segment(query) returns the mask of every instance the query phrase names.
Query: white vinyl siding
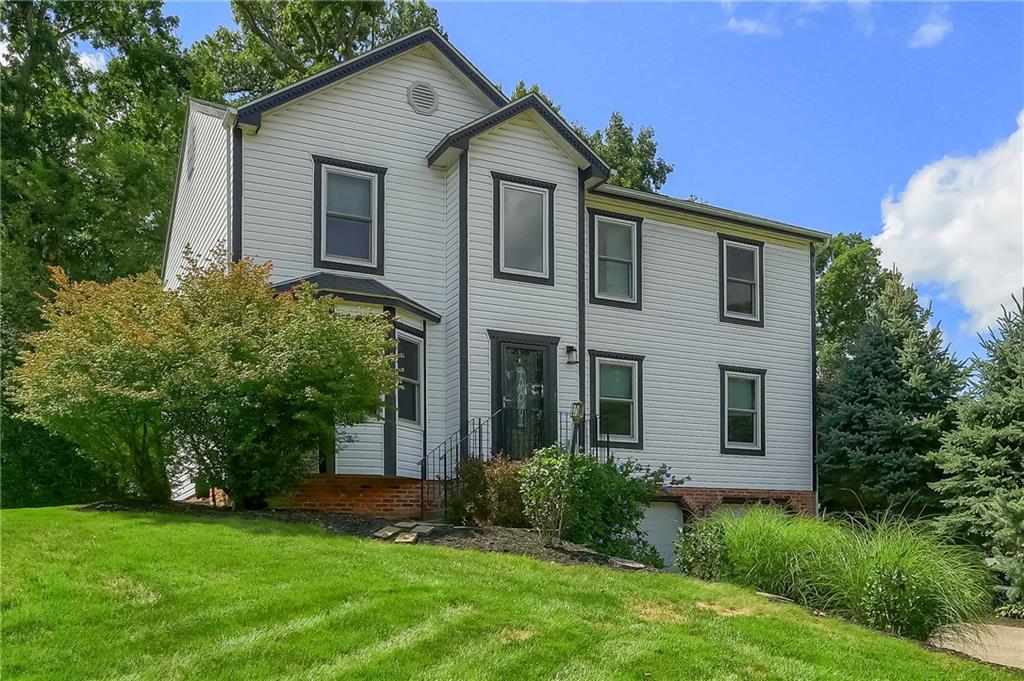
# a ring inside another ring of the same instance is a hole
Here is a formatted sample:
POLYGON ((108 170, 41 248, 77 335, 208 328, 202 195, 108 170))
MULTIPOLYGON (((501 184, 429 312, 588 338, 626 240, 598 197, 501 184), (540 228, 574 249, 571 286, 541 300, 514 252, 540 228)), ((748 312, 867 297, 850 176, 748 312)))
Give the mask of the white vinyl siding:
MULTIPOLYGON (((768 240, 763 249, 765 307, 770 309, 762 328, 720 322, 719 238, 715 231, 688 226, 683 217, 678 224, 646 216, 643 223, 644 245, 643 310, 587 305, 587 348, 644 355, 644 449, 621 451, 622 456, 634 456, 647 465, 669 465, 674 476, 690 475, 692 487, 782 490, 812 490, 812 463, 811 284, 807 243, 789 247, 768 240), (751 365, 767 371, 765 390, 765 456, 730 456, 721 452, 721 379, 719 365, 751 365)), ((596 203, 594 207, 630 213, 625 204, 596 203)))
MULTIPOLYGON (((385 273, 381 280, 397 291, 443 316, 444 327, 427 323, 425 400, 428 450, 440 443, 448 433, 446 418, 446 349, 452 347, 457 354, 457 336, 445 337, 457 328, 450 326, 448 290, 457 271, 457 252, 447 248, 449 217, 457 221, 446 205, 447 171, 426 167, 425 156, 448 132, 480 117, 492 108, 441 64, 429 47, 422 46, 311 95, 263 115, 259 133, 243 135, 243 225, 242 254, 260 262, 272 260, 274 282, 309 275, 313 270, 313 154, 386 168, 384 184, 385 273), (430 116, 419 115, 408 106, 407 86, 416 81, 429 82, 438 95, 438 109, 430 116)), ((417 477, 424 444, 398 430, 398 474, 417 477)))
POLYGON ((169 288, 177 288, 179 276, 183 273, 185 264, 182 256, 187 244, 202 263, 219 243, 227 247, 229 239, 230 173, 230 130, 224 128, 221 116, 206 112, 190 103, 188 114, 185 167, 181 169, 168 241, 164 277, 169 288))
POLYGON ((579 396, 578 367, 565 362, 567 345, 578 346, 577 292, 578 168, 532 121, 523 116, 509 121, 473 139, 469 146, 469 381, 471 417, 488 417, 491 412, 491 345, 487 330, 559 337, 555 360, 557 373, 557 411, 567 412, 579 396), (554 232, 554 285, 550 286, 493 277, 493 202, 494 184, 492 173, 518 176, 556 185, 553 202, 554 232))

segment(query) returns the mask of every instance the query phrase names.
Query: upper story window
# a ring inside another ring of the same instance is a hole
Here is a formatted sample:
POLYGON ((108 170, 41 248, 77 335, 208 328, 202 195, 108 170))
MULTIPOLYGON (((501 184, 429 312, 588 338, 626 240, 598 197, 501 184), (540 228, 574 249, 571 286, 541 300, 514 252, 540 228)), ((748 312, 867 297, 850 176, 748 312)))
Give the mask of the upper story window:
POLYGON ((591 374, 592 404, 596 406, 596 424, 593 435, 600 441, 610 441, 615 447, 628 448, 642 448, 642 367, 643 357, 623 354, 592 351, 591 374))
POLYGON ((412 336, 400 333, 397 338, 398 368, 400 381, 397 393, 397 414, 399 421, 418 426, 422 425, 422 342, 412 336))
POLYGON ((315 173, 314 184, 314 263, 317 267, 355 271, 382 275, 384 256, 384 176, 386 169, 368 165, 314 156, 315 173))
POLYGON ((720 317, 721 321, 759 326, 763 326, 763 242, 756 241, 720 234, 720 317))
POLYGON ((764 454, 764 370, 721 366, 722 452, 729 454, 764 454))
POLYGON ((641 218, 591 209, 591 231, 590 236, 591 252, 590 302, 641 310, 642 286, 642 257, 641 218))
POLYGON ((492 173, 494 180, 494 277, 499 278, 553 285, 554 268, 553 201, 555 185, 548 183, 496 173, 492 173))

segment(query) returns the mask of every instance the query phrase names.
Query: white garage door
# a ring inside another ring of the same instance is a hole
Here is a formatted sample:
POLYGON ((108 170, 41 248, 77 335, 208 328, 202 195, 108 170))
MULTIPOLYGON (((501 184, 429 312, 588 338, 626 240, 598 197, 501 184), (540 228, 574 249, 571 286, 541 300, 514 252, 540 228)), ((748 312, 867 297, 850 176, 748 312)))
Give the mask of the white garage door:
POLYGON ((677 529, 682 525, 684 516, 682 510, 676 502, 653 502, 648 508, 641 526, 642 530, 647 534, 648 540, 657 550, 667 567, 673 566, 673 544, 677 529))

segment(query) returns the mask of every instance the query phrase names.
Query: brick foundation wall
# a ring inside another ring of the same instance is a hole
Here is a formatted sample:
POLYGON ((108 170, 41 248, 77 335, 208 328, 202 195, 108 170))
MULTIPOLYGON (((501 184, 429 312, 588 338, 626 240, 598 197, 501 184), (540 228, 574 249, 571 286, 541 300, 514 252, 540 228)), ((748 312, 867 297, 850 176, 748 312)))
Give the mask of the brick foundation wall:
MULTIPOLYGON (((306 508, 353 513, 359 515, 400 519, 419 519, 421 511, 420 480, 400 477, 319 474, 309 478, 288 495, 273 505, 286 508, 306 508)), ((791 512, 812 515, 816 512, 816 494, 812 491, 788 491, 703 488, 682 486, 671 490, 659 499, 664 500, 675 500, 692 515, 701 516, 712 511, 722 503, 752 503, 761 502, 778 504, 791 512)), ((438 495, 428 485, 426 503, 427 511, 440 507, 438 495)))
POLYGON ((701 516, 711 512, 722 503, 753 503, 760 502, 777 504, 794 513, 812 515, 816 513, 816 493, 812 491, 790 491, 704 488, 682 486, 671 490, 663 496, 662 500, 676 500, 694 516, 701 516))
MULTIPOLYGON (((291 494, 279 500, 274 505, 285 508, 308 508, 352 513, 367 516, 401 519, 419 519, 421 511, 421 481, 418 479, 390 476, 348 475, 321 474, 312 476, 299 485, 291 494)), ((427 509, 436 508, 436 495, 430 495, 431 490, 428 485, 427 509)))

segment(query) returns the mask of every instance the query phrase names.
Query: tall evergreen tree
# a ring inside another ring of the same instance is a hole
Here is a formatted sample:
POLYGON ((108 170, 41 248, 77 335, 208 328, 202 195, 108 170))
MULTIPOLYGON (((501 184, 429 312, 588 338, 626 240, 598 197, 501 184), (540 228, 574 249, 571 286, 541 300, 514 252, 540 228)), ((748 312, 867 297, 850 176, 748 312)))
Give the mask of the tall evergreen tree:
POLYGON ((865 324, 841 366, 841 377, 822 397, 820 474, 822 503, 830 510, 878 512, 893 508, 915 515, 940 511, 938 493, 928 485, 938 479, 938 471, 926 455, 938 448, 942 434, 952 425, 954 399, 965 383, 964 367, 947 351, 939 328, 929 328, 931 310, 920 307, 915 289, 905 286, 898 272, 887 273, 878 299, 870 307, 865 324))
POLYGON ((996 329, 980 340, 984 356, 974 358, 972 379, 969 391, 958 403, 958 427, 943 436, 941 448, 930 457, 945 476, 931 486, 943 496, 947 514, 938 519, 940 526, 954 536, 991 548, 995 528, 990 517, 997 497, 1024 490, 1024 306, 1014 298, 1014 305, 998 320, 996 329))

